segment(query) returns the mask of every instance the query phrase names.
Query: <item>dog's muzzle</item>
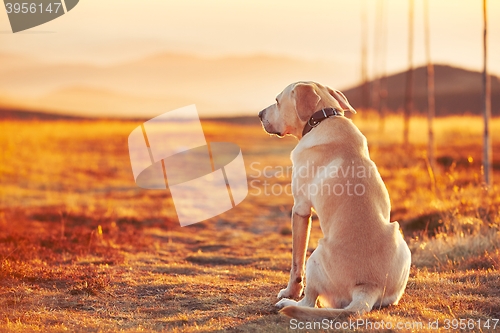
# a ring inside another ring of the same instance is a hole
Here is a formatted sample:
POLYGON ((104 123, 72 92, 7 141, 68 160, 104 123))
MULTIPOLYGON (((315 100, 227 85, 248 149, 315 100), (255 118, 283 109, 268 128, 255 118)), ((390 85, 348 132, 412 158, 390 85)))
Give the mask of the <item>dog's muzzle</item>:
MULTIPOLYGON (((279 132, 273 131, 269 131, 267 127, 266 129, 266 124, 264 123, 264 119, 263 119, 266 108, 258 113, 258 116, 261 122, 264 129, 267 133, 277 135, 278 137, 282 137, 283 135, 279 132)), ((267 124, 269 124, 268 121, 267 124)))

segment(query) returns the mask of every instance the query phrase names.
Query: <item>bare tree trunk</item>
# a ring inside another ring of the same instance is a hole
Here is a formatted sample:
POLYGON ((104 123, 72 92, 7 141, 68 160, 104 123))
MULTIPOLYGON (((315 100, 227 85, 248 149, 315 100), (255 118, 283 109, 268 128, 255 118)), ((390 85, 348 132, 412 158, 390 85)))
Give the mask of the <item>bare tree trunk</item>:
POLYGON ((361 68, 362 90, 362 96, 361 96, 363 108, 364 110, 368 110, 370 102, 370 89, 368 83, 368 73, 367 65, 368 61, 367 50, 368 39, 367 26, 366 0, 362 2, 361 28, 362 26, 361 39, 361 68))
POLYGON ((427 87, 428 109, 428 149, 427 154, 429 169, 429 174, 431 181, 431 189, 434 194, 436 190, 435 167, 435 146, 433 122, 435 115, 435 109, 434 68, 430 54, 430 39, 429 16, 428 0, 424 0, 424 17, 426 54, 427 66, 427 87))
POLYGON ((372 72, 372 85, 371 104, 374 109, 378 109, 379 101, 379 96, 380 78, 379 74, 380 40, 380 21, 381 0, 377 0, 376 5, 376 12, 373 33, 374 31, 373 42, 373 54, 372 61, 373 59, 372 72))
POLYGON ((413 107, 413 14, 414 2, 413 0, 409 0, 409 25, 408 48, 408 58, 409 66, 406 77, 405 109, 404 114, 404 122, 403 137, 404 146, 407 147, 409 146, 409 124, 412 111, 413 107))
POLYGON ((377 0, 377 9, 374 33, 375 31, 374 42, 374 52, 373 73, 375 78, 373 88, 372 104, 374 108, 378 110, 379 118, 379 132, 383 134, 385 127, 386 97, 387 97, 386 84, 386 61, 387 29, 385 11, 385 0, 377 0))
POLYGON ((483 108, 484 126, 483 159, 483 164, 484 180, 489 189, 493 182, 492 175, 492 153, 490 131, 491 105, 491 99, 490 78, 488 74, 487 63, 487 0, 483 0, 483 15, 484 21, 483 44, 483 73, 482 77, 483 81, 483 108))

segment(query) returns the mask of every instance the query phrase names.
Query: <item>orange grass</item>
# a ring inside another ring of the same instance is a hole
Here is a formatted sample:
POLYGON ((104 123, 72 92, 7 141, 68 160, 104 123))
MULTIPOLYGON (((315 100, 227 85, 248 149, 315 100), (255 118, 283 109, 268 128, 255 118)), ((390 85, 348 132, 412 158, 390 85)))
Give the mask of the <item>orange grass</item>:
MULTIPOLYGON (((268 137, 257 124, 232 124, 220 122, 203 122, 207 140, 236 142, 242 149, 251 186, 248 198, 234 209, 207 221, 183 228, 178 225, 174 207, 167 191, 141 190, 133 182, 127 146, 127 135, 140 123, 115 121, 5 121, 0 122, 0 330, 12 332, 56 332, 61 331, 100 332, 135 331, 202 332, 220 331, 253 332, 290 332, 290 320, 279 315, 274 307, 277 292, 286 285, 291 258, 290 213, 293 201, 286 193, 264 196, 264 181, 284 187, 291 181, 289 175, 276 172, 290 166, 289 156, 296 140, 268 137)), ((378 131, 378 118, 360 113, 353 119, 367 137, 372 158, 377 163, 391 195, 393 220, 399 220, 413 254, 413 264, 407 290, 399 305, 375 310, 363 316, 348 319, 411 325, 405 330, 429 330, 429 323, 438 321, 440 330, 462 318, 477 325, 468 331, 487 331, 486 322, 493 328, 493 319, 500 318, 500 222, 498 185, 487 192, 481 184, 481 119, 470 117, 443 118, 436 121, 438 166, 435 172, 438 187, 433 194, 425 157, 426 133, 425 118, 413 118, 411 126, 412 148, 405 150, 401 147, 401 117, 388 117, 384 133, 378 131)), ((499 162, 500 137, 494 137, 495 179, 500 181, 499 162)), ((320 236, 318 224, 315 219, 308 253, 314 249, 320 236)), ((494 119, 491 133, 500 133, 500 120, 494 119)))

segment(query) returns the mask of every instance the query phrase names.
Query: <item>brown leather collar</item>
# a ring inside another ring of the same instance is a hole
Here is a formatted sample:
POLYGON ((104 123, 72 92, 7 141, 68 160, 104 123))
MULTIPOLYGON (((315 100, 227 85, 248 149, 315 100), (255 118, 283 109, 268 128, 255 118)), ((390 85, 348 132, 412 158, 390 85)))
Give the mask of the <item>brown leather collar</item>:
POLYGON ((304 136, 308 133, 315 127, 319 125, 322 121, 330 117, 335 116, 342 116, 343 114, 342 112, 334 108, 325 108, 316 112, 310 117, 305 126, 302 133, 302 136, 304 136))

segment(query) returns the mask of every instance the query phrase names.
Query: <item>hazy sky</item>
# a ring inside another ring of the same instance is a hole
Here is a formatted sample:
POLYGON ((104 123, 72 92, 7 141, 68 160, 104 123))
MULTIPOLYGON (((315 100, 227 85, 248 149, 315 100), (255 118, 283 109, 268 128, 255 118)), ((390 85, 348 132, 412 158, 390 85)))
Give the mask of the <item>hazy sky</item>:
MULTIPOLYGON (((361 43, 361 7, 366 3, 371 51, 373 47, 374 27, 377 4, 384 2, 387 9, 387 71, 393 72, 405 69, 407 62, 408 0, 311 0, 305 1, 283 0, 181 0, 82 0, 72 11, 53 21, 21 33, 11 34, 6 11, 0 11, 0 52, 25 54, 57 62, 86 62, 103 64, 129 60, 164 51, 186 52, 209 56, 264 53, 290 56, 299 58, 328 60, 339 66, 359 67, 361 43)), ((435 62, 452 64, 478 70, 482 68, 482 0, 429 0, 430 6, 432 57, 435 62)), ((500 0, 489 0, 489 66, 493 73, 500 74, 500 0)), ((423 0, 415 0, 415 62, 418 66, 424 63, 423 18, 423 0)), ((345 79, 346 84, 357 82, 359 78, 357 74, 345 79)), ((370 59, 370 69, 373 63, 370 59)))

